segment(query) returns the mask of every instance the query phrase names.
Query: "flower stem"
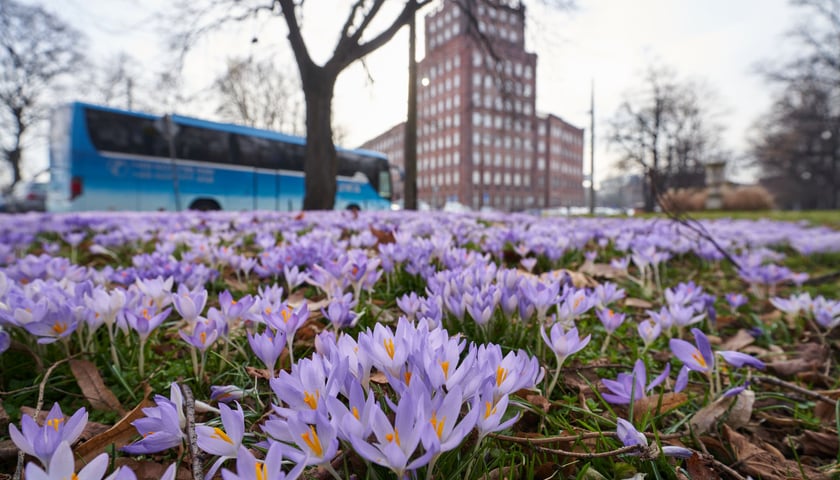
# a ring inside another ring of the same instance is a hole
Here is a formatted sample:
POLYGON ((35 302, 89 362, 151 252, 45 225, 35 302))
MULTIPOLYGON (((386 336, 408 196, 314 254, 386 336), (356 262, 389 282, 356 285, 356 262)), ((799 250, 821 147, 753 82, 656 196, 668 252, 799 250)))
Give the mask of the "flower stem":
POLYGON ((556 356, 558 365, 554 375, 547 389, 545 395, 546 399, 550 401, 550 396, 557 382, 565 359, 562 359, 558 356, 556 356))
POLYGON ((138 368, 140 377, 143 378, 144 376, 144 352, 146 340, 141 338, 139 345, 139 351, 138 368))

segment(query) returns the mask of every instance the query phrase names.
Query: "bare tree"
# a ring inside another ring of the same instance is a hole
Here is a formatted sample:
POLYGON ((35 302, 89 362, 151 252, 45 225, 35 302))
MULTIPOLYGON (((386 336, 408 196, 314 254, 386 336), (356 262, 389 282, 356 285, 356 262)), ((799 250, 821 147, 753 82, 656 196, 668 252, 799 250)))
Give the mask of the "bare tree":
POLYGON ((22 4, 12 0, 0 0, 0 139, 4 158, 13 171, 13 183, 20 181, 25 140, 38 124, 48 117, 50 105, 44 101, 49 93, 55 91, 61 80, 82 67, 85 58, 82 52, 83 35, 40 6, 22 4))
MULTIPOLYGON (((345 69, 387 43, 409 20, 414 13, 433 0, 405 0, 395 8, 395 2, 354 0, 342 24, 330 56, 320 64, 313 59, 303 35, 303 9, 305 2, 297 0, 209 0, 201 5, 195 2, 185 3, 186 12, 193 21, 187 32, 182 32, 177 41, 185 53, 197 38, 232 21, 238 21, 254 18, 265 13, 282 16, 287 30, 287 37, 297 65, 305 101, 306 135, 305 162, 304 167, 305 183, 304 210, 332 209, 337 187, 338 160, 332 132, 332 102, 337 78, 345 69)), ((314 20, 306 25, 318 30, 321 38, 330 38, 314 20)), ((324 12, 325 15, 335 16, 335 12, 324 12)))
POLYGON ((255 61, 245 58, 229 59, 226 71, 215 80, 214 89, 220 98, 217 112, 224 119, 254 127, 275 130, 297 135, 304 135, 303 99, 297 77, 286 74, 275 66, 271 61, 255 61))
POLYGON ((717 122, 713 94, 700 83, 680 80, 674 71, 666 67, 650 66, 646 71, 643 86, 636 91, 629 93, 611 119, 609 125, 608 142, 619 150, 620 156, 619 167, 623 169, 642 168, 645 180, 645 208, 651 210, 655 203, 657 193, 663 193, 669 187, 702 186, 704 179, 704 163, 724 157, 728 154, 720 145, 720 127, 717 122))
POLYGON ((775 196, 778 204, 790 208, 840 208, 840 44, 836 41, 840 34, 840 0, 794 0, 791 5, 801 7, 806 15, 788 35, 798 47, 796 56, 786 61, 762 65, 758 70, 770 83, 781 87, 770 111, 755 122, 751 137, 753 164, 761 169, 762 181, 775 196))

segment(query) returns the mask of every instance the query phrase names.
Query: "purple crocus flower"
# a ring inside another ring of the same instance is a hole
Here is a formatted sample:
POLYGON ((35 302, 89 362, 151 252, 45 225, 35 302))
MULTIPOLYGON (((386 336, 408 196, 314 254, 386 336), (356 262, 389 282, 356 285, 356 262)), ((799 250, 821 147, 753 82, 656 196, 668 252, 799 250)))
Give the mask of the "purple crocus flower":
POLYGON ((625 314, 614 312, 613 310, 604 308, 596 311, 597 316, 603 325, 607 333, 611 334, 621 326, 625 319, 625 314))
POLYGON ((27 415, 21 418, 21 431, 13 424, 9 425, 9 435, 16 446, 25 453, 38 458, 42 465, 47 466, 59 446, 63 442, 70 444, 76 441, 81 434, 87 422, 88 415, 84 407, 77 410, 69 419, 64 416, 58 403, 55 403, 48 413, 43 426, 39 426, 33 418, 27 415))
POLYGON ((129 310, 125 312, 125 317, 129 326, 135 331, 143 342, 147 340, 149 336, 157 327, 161 325, 171 311, 171 307, 157 313, 151 306, 150 308, 143 308, 138 312, 129 310))
POLYGON ((566 332, 561 324, 555 323, 550 330, 550 334, 547 334, 544 327, 541 327, 541 334, 545 342, 552 350, 557 358, 558 370, 568 357, 581 350, 590 342, 591 334, 581 339, 575 326, 566 332))
POLYGON ((275 439, 290 444, 284 450, 285 455, 294 462, 306 465, 322 465, 330 462, 337 453, 339 442, 336 429, 325 414, 317 411, 311 422, 305 421, 295 415, 282 419, 275 418, 264 423, 264 430, 275 439))
POLYGON ((710 344, 705 334, 697 328, 691 329, 695 339, 695 345, 681 339, 671 339, 669 343, 671 349, 674 355, 682 361, 691 370, 699 371, 705 373, 709 373, 714 367, 714 358, 710 344))
POLYGON ((476 419, 476 429, 478 433, 479 443, 487 434, 501 431, 511 427, 519 418, 519 414, 503 421, 509 402, 509 397, 507 394, 501 395, 496 394, 492 384, 488 384, 482 390, 476 398, 477 407, 479 414, 476 419))
POLYGON ((256 459, 249 449, 243 446, 239 448, 236 459, 236 474, 226 469, 222 469, 222 476, 223 480, 295 480, 300 476, 303 470, 307 465, 303 462, 299 462, 287 473, 283 472, 284 461, 283 458, 283 451, 285 447, 280 442, 272 442, 269 448, 264 461, 260 461, 256 459))
POLYGON ((74 458, 70 445, 67 441, 62 441, 57 446, 54 453, 50 458, 48 462, 44 463, 47 467, 46 471, 42 470, 39 466, 31 462, 27 464, 25 471, 26 480, 62 480, 66 479, 81 480, 101 480, 108 467, 109 461, 109 457, 107 453, 103 453, 99 455, 82 468, 77 474, 75 473, 74 458))
POLYGON ((403 311, 410 320, 414 319, 421 306, 421 300, 415 292, 411 292, 396 299, 397 306, 403 311))
POLYGON ((740 293, 726 293, 725 298, 733 312, 737 310, 741 306, 747 304, 747 297, 740 293))
MULTIPOLYGON (((637 430, 630 422, 621 418, 617 419, 616 435, 625 447, 640 445, 640 446, 648 447, 648 441, 645 435, 637 430)), ((661 449, 662 454, 668 456, 686 459, 692 456, 694 452, 687 448, 674 446, 663 446, 661 449)))
POLYGON ((180 445, 185 436, 182 430, 178 408, 175 403, 162 396, 156 396, 156 407, 143 408, 144 417, 136 420, 131 423, 144 438, 121 449, 125 452, 134 455, 159 452, 180 445))
POLYGON ((274 332, 270 329, 266 329, 264 333, 252 335, 248 332, 248 340, 252 350, 257 357, 265 364, 267 369, 273 374, 277 362, 282 352, 286 347, 286 334, 281 331, 274 332))
POLYGON ((407 471, 412 471, 427 464, 438 452, 439 444, 436 440, 436 433, 431 423, 419 407, 421 398, 430 396, 430 392, 424 392, 422 382, 412 382, 407 393, 401 396, 396 406, 393 424, 381 409, 374 410, 371 424, 373 432, 374 441, 354 436, 349 439, 355 451, 363 458, 391 469, 400 478, 404 478, 407 471), (421 441, 424 449, 422 454, 415 456, 421 441))
POLYGON ((244 392, 240 386, 230 385, 218 386, 214 385, 210 387, 211 391, 210 399, 219 402, 228 403, 228 402, 241 400, 244 396, 244 392))
POLYGON ((77 318, 73 315, 70 309, 67 305, 61 305, 54 310, 50 308, 41 319, 24 324, 23 327, 30 333, 38 337, 37 343, 41 344, 48 344, 66 338, 76 331, 79 323, 77 318))
POLYGON ((177 293, 172 295, 172 301, 177 312, 181 315, 183 319, 189 322, 195 321, 201 314, 206 303, 208 294, 206 289, 202 287, 193 291, 187 288, 185 284, 180 284, 177 293))
POLYGON ((336 329, 343 328, 354 327, 358 319, 358 314, 352 310, 356 304, 353 300, 353 295, 349 293, 342 296, 333 298, 326 309, 321 309, 323 314, 336 329))
POLYGON ((647 348, 658 338, 662 331, 662 326, 657 322, 646 319, 639 323, 637 327, 637 330, 644 343, 646 348, 647 348))
POLYGON ((611 404, 624 405, 630 404, 643 397, 666 379, 670 372, 670 364, 667 364, 662 373, 653 380, 650 384, 646 385, 647 379, 647 374, 644 362, 639 358, 635 364, 631 374, 623 373, 619 373, 616 380, 602 379, 602 383, 612 393, 603 393, 602 397, 611 404))
POLYGON ((201 352, 205 352, 219 337, 219 329, 217 324, 203 319, 199 319, 195 323, 192 334, 186 333, 185 329, 179 330, 179 334, 184 341, 195 347, 201 352))
POLYGON ((236 457, 241 446, 245 430, 244 423, 244 414, 240 405, 234 410, 224 404, 219 404, 221 418, 223 429, 202 424, 196 426, 197 442, 198 447, 205 452, 219 457, 207 472, 204 480, 210 480, 225 460, 236 457))
POLYGON ((721 356, 726 362, 735 367, 750 366, 757 369, 762 370, 765 368, 764 362, 750 355, 735 351, 718 351, 717 354, 721 356))
POLYGON ((640 432, 628 421, 622 418, 617 418, 616 433, 617 436, 624 446, 633 446, 638 445, 647 446, 648 444, 647 438, 640 432))

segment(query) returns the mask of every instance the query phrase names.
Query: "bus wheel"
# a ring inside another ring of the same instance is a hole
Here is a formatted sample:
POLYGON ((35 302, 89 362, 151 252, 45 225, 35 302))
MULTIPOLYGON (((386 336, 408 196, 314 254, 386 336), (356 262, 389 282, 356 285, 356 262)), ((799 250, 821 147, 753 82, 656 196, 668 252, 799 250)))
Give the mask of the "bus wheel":
POLYGON ((190 204, 189 208, 190 210, 207 211, 214 211, 221 210, 221 208, 217 201, 210 199, 196 199, 190 204))

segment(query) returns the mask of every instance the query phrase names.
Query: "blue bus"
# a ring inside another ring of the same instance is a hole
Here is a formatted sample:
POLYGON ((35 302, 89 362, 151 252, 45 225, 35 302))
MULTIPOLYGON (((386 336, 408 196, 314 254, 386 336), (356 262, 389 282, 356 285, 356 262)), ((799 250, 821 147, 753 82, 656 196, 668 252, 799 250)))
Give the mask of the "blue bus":
MULTIPOLYGON (((129 210, 302 210, 304 191, 304 160, 305 138, 237 125, 207 121, 178 115, 160 116, 76 102, 56 108, 51 119, 49 148, 51 180, 46 202, 48 211, 129 210)), ((335 209, 354 208, 369 210, 389 209, 391 205, 391 175, 387 158, 376 151, 339 149, 339 168, 335 209)))

